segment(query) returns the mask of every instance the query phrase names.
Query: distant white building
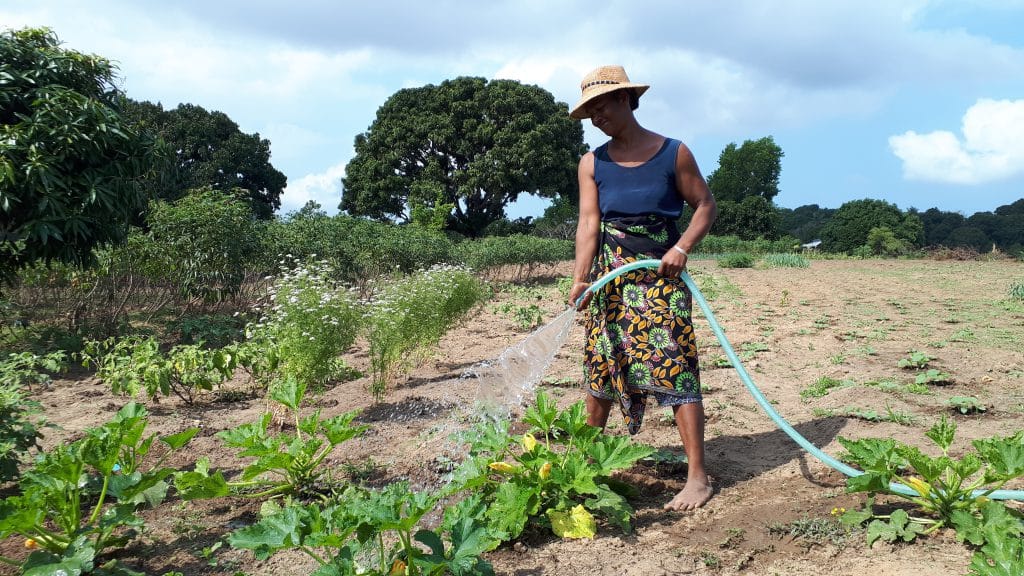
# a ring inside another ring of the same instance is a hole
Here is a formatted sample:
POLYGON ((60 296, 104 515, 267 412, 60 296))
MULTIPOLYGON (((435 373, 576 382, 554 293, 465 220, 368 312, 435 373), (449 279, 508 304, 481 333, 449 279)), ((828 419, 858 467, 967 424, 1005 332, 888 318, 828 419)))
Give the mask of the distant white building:
POLYGON ((809 250, 813 250, 818 248, 822 242, 819 238, 815 240, 808 243, 801 244, 801 248, 809 250))

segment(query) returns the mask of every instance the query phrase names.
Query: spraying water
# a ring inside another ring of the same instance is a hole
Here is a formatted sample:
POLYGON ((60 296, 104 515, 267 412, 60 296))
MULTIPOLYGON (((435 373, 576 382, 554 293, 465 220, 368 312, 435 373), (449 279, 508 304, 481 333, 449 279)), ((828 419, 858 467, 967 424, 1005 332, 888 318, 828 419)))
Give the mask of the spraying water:
POLYGON ((524 404, 524 400, 531 396, 568 336, 575 316, 575 309, 569 308, 552 321, 536 330, 521 341, 506 349, 497 359, 480 363, 467 370, 461 378, 474 378, 477 382, 477 411, 494 418, 507 419, 524 404))

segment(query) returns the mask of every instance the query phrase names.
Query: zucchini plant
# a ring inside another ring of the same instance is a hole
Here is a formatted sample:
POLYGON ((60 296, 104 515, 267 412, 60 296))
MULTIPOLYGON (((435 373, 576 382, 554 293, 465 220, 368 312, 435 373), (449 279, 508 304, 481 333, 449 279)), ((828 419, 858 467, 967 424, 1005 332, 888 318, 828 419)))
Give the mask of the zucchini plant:
POLYGON ((349 487, 334 501, 325 506, 318 503, 301 504, 291 501, 284 506, 264 505, 262 518, 256 523, 233 532, 227 540, 233 547, 253 550, 257 559, 266 559, 280 550, 297 549, 316 560, 320 567, 313 572, 313 576, 439 576, 447 573, 456 576, 493 576, 493 567, 479 555, 497 547, 501 542, 484 523, 482 503, 479 496, 468 498, 444 510, 442 524, 436 529, 421 528, 421 519, 439 503, 440 495, 432 493, 412 491, 407 482, 398 482, 376 491, 349 487))
POLYGON ((208 460, 202 458, 194 471, 179 473, 174 480, 184 499, 207 498, 225 496, 232 493, 253 498, 265 498, 284 495, 309 495, 316 492, 319 482, 326 472, 323 461, 339 445, 362 434, 369 426, 351 424, 359 411, 353 411, 329 418, 321 418, 319 409, 303 417, 300 409, 307 387, 293 377, 285 377, 271 387, 270 398, 287 408, 294 427, 294 433, 286 432, 272 433, 270 427, 273 415, 267 412, 257 421, 220 432, 216 435, 229 446, 238 450, 238 457, 255 459, 246 466, 238 479, 227 481, 220 471, 210 472, 208 460))
POLYGON ((169 489, 168 479, 174 474, 175 469, 162 465, 168 456, 188 443, 199 430, 194 427, 169 436, 145 435, 149 415, 143 406, 130 401, 109 423, 86 431, 85 437, 69 444, 61 444, 41 455, 35 465, 24 473, 19 483, 19 494, 0 500, 0 540, 16 534, 25 538, 26 547, 34 550, 23 563, 0 555, 0 563, 18 566, 27 574, 96 574, 128 575, 137 573, 118 564, 117 560, 103 561, 101 557, 108 549, 122 547, 136 537, 144 526, 143 519, 135 513, 142 506, 155 507, 163 501, 169 489), (162 446, 160 455, 154 449, 162 446))
POLYGON ((523 420, 532 429, 521 437, 511 436, 507 422, 487 423, 473 430, 466 438, 470 445, 470 456, 456 473, 452 489, 469 490, 481 494, 486 505, 488 522, 508 540, 518 537, 530 521, 549 527, 556 535, 566 538, 591 538, 596 532, 595 512, 629 533, 633 510, 622 493, 630 493, 630 487, 612 478, 611 473, 624 469, 655 452, 650 446, 635 444, 628 437, 603 435, 600 429, 588 425, 584 405, 580 401, 561 412, 543 391, 538 391, 535 405, 526 411, 523 420))

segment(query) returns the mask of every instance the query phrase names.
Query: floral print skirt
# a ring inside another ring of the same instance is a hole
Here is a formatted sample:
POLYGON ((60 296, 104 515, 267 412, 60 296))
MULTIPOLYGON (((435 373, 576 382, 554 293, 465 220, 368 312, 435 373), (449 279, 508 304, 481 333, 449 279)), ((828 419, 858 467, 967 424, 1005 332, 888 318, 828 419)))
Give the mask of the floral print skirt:
MULTIPOLYGON (((655 269, 641 269, 621 275, 597 292, 592 299, 585 322, 586 340, 584 359, 584 379, 591 395, 617 401, 629 433, 636 434, 642 423, 648 395, 652 393, 661 405, 675 405, 701 401, 698 358, 691 316, 692 296, 682 279, 660 276, 655 269)), ((592 270, 595 279, 629 262, 648 258, 660 259, 678 240, 679 234, 674 221, 658 216, 637 216, 604 220, 601 224, 601 243, 592 270)))

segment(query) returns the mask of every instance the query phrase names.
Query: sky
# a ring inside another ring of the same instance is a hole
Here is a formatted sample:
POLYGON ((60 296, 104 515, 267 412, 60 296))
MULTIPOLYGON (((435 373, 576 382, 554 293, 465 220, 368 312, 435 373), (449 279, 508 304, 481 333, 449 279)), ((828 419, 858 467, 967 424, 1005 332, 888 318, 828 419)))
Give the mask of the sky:
MULTIPOLYGON (((716 169, 721 151, 729 144, 771 136, 784 152, 777 205, 788 208, 811 204, 833 209, 851 200, 873 198, 920 210, 935 207, 968 215, 1024 199, 1024 0, 731 0, 610 0, 606 1, 514 0, 461 1, 237 0, 0 0, 0 29, 49 26, 68 49, 104 56, 118 65, 120 86, 132 99, 159 102, 167 109, 186 102, 226 113, 245 131, 271 140, 272 164, 289 178, 280 213, 293 212, 312 199, 334 214, 342 193, 341 180, 356 136, 370 128, 378 108, 396 91, 465 76, 511 79, 542 87, 570 106, 580 97, 579 82, 588 71, 605 64, 623 64, 631 80, 651 85, 635 115, 644 127, 687 142, 706 177, 716 169)), ((540 216, 548 202, 525 194, 508 211, 509 217, 540 216)), ((584 121, 585 141, 593 148, 604 142, 604 135, 584 121)))

